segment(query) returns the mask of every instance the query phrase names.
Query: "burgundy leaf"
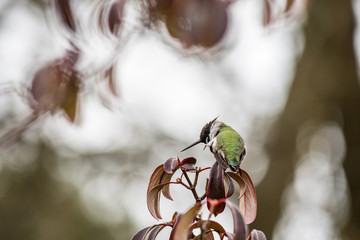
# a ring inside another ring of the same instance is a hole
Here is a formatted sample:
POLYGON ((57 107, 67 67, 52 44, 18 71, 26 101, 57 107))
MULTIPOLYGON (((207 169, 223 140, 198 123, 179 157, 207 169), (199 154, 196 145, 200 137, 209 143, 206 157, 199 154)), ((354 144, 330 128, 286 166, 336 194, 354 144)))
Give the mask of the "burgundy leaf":
MULTIPOLYGON (((161 219, 160 208, 160 194, 164 187, 170 184, 171 184, 171 182, 167 182, 155 186, 148 192, 147 197, 147 203, 148 209, 152 216, 156 219, 161 219)), ((163 193, 164 196, 171 200, 172 200, 170 193, 163 193)), ((174 184, 178 184, 177 182, 173 182, 174 184)))
POLYGON ((131 239, 132 240, 146 240, 144 239, 150 240, 154 240, 158 234, 166 225, 162 224, 157 224, 150 227, 147 227, 137 232, 131 239))
POLYGON ((228 190, 226 196, 226 198, 228 198, 232 196, 234 192, 234 186, 233 182, 228 174, 225 171, 225 179, 224 177, 226 184, 227 182, 228 190))
POLYGON ((195 170, 196 159, 192 157, 188 157, 188 158, 183 159, 180 164, 182 169, 185 169, 187 171, 195 170))
POLYGON ((148 236, 147 240, 155 240, 155 239, 159 233, 164 227, 165 229, 165 225, 160 225, 156 226, 154 229, 153 228, 150 232, 148 236))
MULTIPOLYGON (((163 188, 162 190, 163 196, 170 200, 174 200, 173 199, 170 193, 170 184, 166 184, 163 188)), ((174 175, 172 174, 164 173, 162 178, 161 181, 162 184, 170 182, 171 178, 174 175)))
POLYGON ((117 35, 119 30, 120 25, 121 26, 123 19, 123 13, 125 2, 125 0, 117 0, 119 1, 115 1, 110 8, 108 19, 108 23, 110 31, 115 35, 117 35))
POLYGON ((254 229, 250 232, 252 233, 248 236, 247 240, 266 240, 266 236, 265 235, 262 231, 254 229))
POLYGON ((220 213, 224 211, 226 204, 225 190, 224 179, 224 172, 225 170, 216 162, 215 162, 211 169, 209 179, 208 186, 206 194, 207 198, 207 206, 210 212, 214 214, 216 216, 220 213))
POLYGON ((240 212, 236 206, 230 201, 227 201, 227 205, 230 209, 233 216, 234 226, 234 234, 232 238, 232 240, 245 240, 246 236, 246 230, 244 220, 240 212))
POLYGON ((170 182, 171 178, 173 174, 169 174, 165 172, 164 168, 164 164, 161 164, 155 169, 150 179, 147 191, 147 195, 149 195, 150 190, 156 186, 160 184, 163 184, 164 186, 162 190, 163 196, 170 200, 173 200, 170 193, 170 189, 168 184, 164 184, 170 182))
POLYGON ((240 169, 240 175, 246 185, 246 189, 244 194, 240 197, 239 206, 239 208, 242 213, 243 214, 245 223, 248 224, 252 223, 255 220, 257 212, 257 200, 255 188, 250 177, 249 176, 244 170, 240 169))
POLYGON ((155 169, 150 178, 149 185, 148 183, 147 195, 151 189, 155 186, 159 184, 160 184, 162 178, 164 173, 164 169, 163 164, 161 164, 155 169))
POLYGON ((238 196, 239 200, 243 195, 245 192, 247 187, 244 181, 240 176, 240 175, 237 174, 233 172, 227 172, 228 175, 238 183, 239 187, 239 198, 238 196))
POLYGON ((165 162, 164 167, 164 171, 169 174, 173 174, 179 167, 180 161, 178 157, 172 157, 170 158, 165 162))
POLYGON ((147 203, 148 209, 152 216, 157 220, 162 218, 160 212, 160 195, 161 191, 165 185, 166 184, 159 184, 150 190, 147 195, 147 203))
POLYGON ((180 165, 183 166, 181 165, 188 164, 195 165, 196 163, 196 159, 193 157, 187 157, 189 158, 185 158, 182 160, 180 165))
POLYGON ((201 207, 201 203, 196 203, 195 205, 184 214, 180 216, 178 214, 177 220, 171 232, 169 240, 187 240, 188 236, 189 228, 194 220, 194 219, 198 213, 201 207))
POLYGON ((149 231, 149 229, 152 227, 148 227, 146 228, 145 228, 137 232, 131 239, 132 240, 144 240, 149 231))
POLYGON ((160 164, 154 171, 150 178, 147 191, 147 203, 148 209, 152 216, 156 219, 161 219, 161 216, 159 211, 160 191, 163 187, 165 185, 160 185, 162 179, 164 174, 165 174, 163 166, 163 164, 160 164), (157 190, 154 190, 155 186, 158 186, 157 190), (151 189, 152 191, 153 189, 152 193, 150 195, 151 189))
MULTIPOLYGON (((226 235, 225 229, 217 222, 210 220, 209 220, 205 222, 206 229, 204 230, 210 230, 212 229, 218 233, 220 238, 225 234, 226 235)), ((192 231, 197 228, 200 228, 202 223, 204 222, 199 221, 194 223, 190 226, 189 231, 192 231)))
POLYGON ((196 170, 195 166, 192 164, 185 164, 180 167, 186 171, 191 171, 196 170))
POLYGON ((55 0, 55 5, 56 9, 60 16, 61 20, 65 26, 74 32, 76 31, 75 21, 74 20, 70 2, 69 0, 55 0))

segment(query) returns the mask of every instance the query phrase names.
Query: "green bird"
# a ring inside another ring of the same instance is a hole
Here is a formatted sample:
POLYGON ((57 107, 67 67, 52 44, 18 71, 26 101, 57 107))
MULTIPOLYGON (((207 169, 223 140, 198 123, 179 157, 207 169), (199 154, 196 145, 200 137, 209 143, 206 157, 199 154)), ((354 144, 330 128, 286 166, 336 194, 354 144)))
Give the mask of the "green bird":
POLYGON ((216 118, 204 126, 200 134, 200 139, 195 142, 181 151, 182 152, 200 143, 206 144, 204 148, 209 147, 219 165, 226 169, 229 167, 233 172, 238 170, 243 159, 246 154, 245 144, 242 138, 234 129, 220 121, 216 118))

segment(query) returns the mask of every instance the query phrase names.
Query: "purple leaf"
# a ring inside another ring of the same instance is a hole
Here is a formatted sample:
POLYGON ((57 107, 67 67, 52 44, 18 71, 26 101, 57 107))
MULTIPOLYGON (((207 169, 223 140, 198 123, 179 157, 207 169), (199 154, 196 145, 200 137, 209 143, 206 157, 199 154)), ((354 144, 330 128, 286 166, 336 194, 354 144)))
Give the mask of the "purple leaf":
POLYGON ((228 174, 225 171, 225 177, 227 178, 224 178, 226 183, 227 183, 228 189, 226 196, 226 198, 228 198, 232 196, 234 192, 234 186, 233 182, 228 174))
POLYGON ((172 157, 170 158, 165 162, 164 167, 164 171, 169 174, 173 174, 179 167, 180 161, 178 157, 172 157))
POLYGON ((153 228, 150 232, 148 236, 147 240, 155 240, 155 239, 159 233, 164 227, 165 229, 165 225, 160 225, 156 226, 154 229, 153 228))
POLYGON ((163 177, 165 173, 164 171, 163 164, 160 164, 154 171, 150 178, 147 191, 147 203, 148 209, 152 216, 156 219, 161 219, 161 216, 159 210, 160 191, 163 187, 163 184, 162 186, 157 188, 159 190, 153 190, 155 186, 159 186, 163 177), (152 190, 154 191, 150 194, 151 190, 152 190))
POLYGON ((154 240, 158 234, 166 225, 164 224, 157 224, 150 227, 147 227, 137 232, 131 239, 132 240, 146 240, 144 239, 150 240, 154 240))
POLYGON ((164 196, 165 197, 170 200, 173 200, 170 193, 169 183, 173 174, 169 174, 165 172, 164 168, 164 164, 160 164, 154 171, 150 178, 147 191, 147 201, 148 209, 152 216, 157 219, 161 219, 161 217, 159 209, 160 197, 160 193, 162 192, 164 196))
POLYGON ((192 157, 188 157, 188 158, 183 159, 180 164, 182 169, 185 169, 186 171, 195 170, 196 159, 192 157))
POLYGON ((216 216, 220 213, 224 211, 226 204, 225 190, 224 179, 224 172, 225 170, 216 162, 215 162, 211 169, 210 173, 208 186, 206 194, 207 198, 207 206, 210 212, 214 214, 216 216))
POLYGON ((232 238, 230 239, 235 240, 245 240, 246 236, 246 232, 244 220, 240 212, 236 206, 230 201, 227 201, 227 205, 230 209, 233 216, 234 228, 234 234, 232 238))
POLYGON ((166 182, 168 183, 165 183, 157 185, 150 190, 147 195, 147 201, 148 209, 152 216, 157 220, 162 218, 160 212, 160 195, 161 191, 164 187, 165 186, 170 184, 170 182, 166 182))
MULTIPOLYGON (((162 190, 163 196, 170 200, 174 200, 173 199, 170 193, 170 184, 166 184, 163 188, 162 190)), ((162 184, 170 182, 171 178, 174 175, 172 174, 164 173, 162 178, 161 181, 162 184)))
MULTIPOLYGON (((226 235, 225 229, 217 222, 216 221, 208 220, 209 221, 205 221, 206 230, 210 230, 212 229, 218 233, 220 238, 225 234, 226 235)), ((199 221, 194 223, 190 226, 189 231, 192 231, 197 228, 200 228, 202 223, 204 222, 199 221)))
POLYGON ((239 208, 242 213, 243 214, 245 223, 248 224, 252 223, 255 220, 257 212, 257 200, 255 188, 250 177, 249 176, 244 170, 240 169, 240 176, 245 183, 246 185, 246 189, 244 194, 240 197, 239 204, 239 208))
POLYGON ((244 181, 241 177, 241 176, 236 173, 232 172, 227 172, 228 175, 238 183, 239 187, 239 198, 238 196, 239 200, 243 195, 245 192, 247 187, 244 181))
MULTIPOLYGON (((171 182, 167 182, 155 186, 148 192, 147 197, 147 203, 148 209, 152 216, 156 219, 161 219, 160 208, 160 194, 164 187, 170 184, 171 184, 171 182)), ((167 194, 169 194, 167 198, 171 198, 170 193, 167 194)))
POLYGON ((159 184, 160 184, 162 178, 164 173, 164 169, 163 164, 161 164, 155 169, 150 178, 150 180, 148 186, 147 193, 155 186, 159 184))
POLYGON ((262 231, 254 229, 250 232, 252 233, 248 236, 247 240, 266 240, 266 236, 265 235, 262 231))
POLYGON ((196 203, 195 205, 184 214, 177 217, 177 220, 172 231, 171 232, 169 240, 187 240, 188 238, 189 226, 190 228, 191 224, 198 213, 201 207, 201 203, 196 203))
POLYGON ((195 165, 196 163, 196 159, 193 157, 187 157, 189 158, 185 158, 182 160, 180 165, 189 164, 195 165))
POLYGON ((149 227, 145 228, 137 232, 131 239, 132 240, 144 240, 146 236, 147 235, 149 230, 152 227, 149 227))

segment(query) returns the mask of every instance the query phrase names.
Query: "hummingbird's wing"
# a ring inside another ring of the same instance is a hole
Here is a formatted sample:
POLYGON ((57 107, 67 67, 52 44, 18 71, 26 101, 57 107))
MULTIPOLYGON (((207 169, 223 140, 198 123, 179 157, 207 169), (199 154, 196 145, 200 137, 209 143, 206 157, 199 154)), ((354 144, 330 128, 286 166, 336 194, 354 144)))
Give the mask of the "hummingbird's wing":
POLYGON ((224 155, 223 151, 219 150, 215 151, 213 153, 215 157, 215 158, 219 165, 225 169, 226 169, 230 166, 229 165, 224 155))

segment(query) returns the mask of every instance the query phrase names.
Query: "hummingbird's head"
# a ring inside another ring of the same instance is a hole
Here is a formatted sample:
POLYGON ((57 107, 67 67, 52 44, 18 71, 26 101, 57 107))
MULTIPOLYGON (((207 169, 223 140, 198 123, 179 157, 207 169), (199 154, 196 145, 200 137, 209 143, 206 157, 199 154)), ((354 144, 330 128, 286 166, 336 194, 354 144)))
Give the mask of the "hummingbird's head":
POLYGON ((182 150, 180 151, 182 152, 200 143, 202 143, 207 144, 211 139, 211 134, 212 126, 217 122, 217 118, 219 117, 217 117, 211 121, 204 126, 201 131, 199 140, 198 140, 189 146, 182 150))

